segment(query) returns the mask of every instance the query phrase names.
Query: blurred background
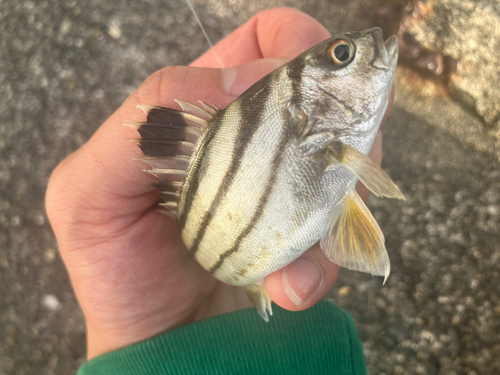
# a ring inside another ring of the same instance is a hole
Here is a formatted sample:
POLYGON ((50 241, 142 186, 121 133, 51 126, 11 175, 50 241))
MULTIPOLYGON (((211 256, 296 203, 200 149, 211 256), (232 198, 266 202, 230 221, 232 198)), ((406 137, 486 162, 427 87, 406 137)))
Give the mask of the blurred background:
MULTIPOLYGON (((370 198, 368 204, 385 234, 393 274, 382 288, 380 278, 344 270, 328 298, 352 313, 358 325, 370 374, 466 374, 475 375, 500 374, 500 150, 498 136, 500 125, 500 2, 493 0, 382 0, 294 1, 194 0, 194 5, 213 42, 219 40, 261 10, 288 5, 310 14, 333 33, 381 26, 386 37, 396 33, 402 44, 396 82, 396 101, 391 115, 384 128, 384 166, 406 196, 406 202, 370 198)), ((166 65, 185 65, 207 49, 207 43, 184 0, 109 1, 93 0, 0 0, 0 374, 73 374, 85 358, 85 327, 44 210, 44 195, 50 173, 60 161, 83 144, 103 122, 146 77, 166 65)))

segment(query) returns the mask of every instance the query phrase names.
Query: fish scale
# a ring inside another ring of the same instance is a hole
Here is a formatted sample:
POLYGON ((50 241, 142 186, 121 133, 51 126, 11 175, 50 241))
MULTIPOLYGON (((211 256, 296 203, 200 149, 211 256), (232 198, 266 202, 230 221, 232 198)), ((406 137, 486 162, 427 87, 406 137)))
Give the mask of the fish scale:
POLYGON ((357 32, 345 33, 324 41, 263 78, 222 111, 203 102, 200 107, 183 101, 178 101, 183 111, 141 105, 147 116, 146 122, 134 123, 142 138, 138 142, 152 168, 149 172, 161 179, 157 185, 166 200, 159 208, 178 219, 185 245, 202 266, 223 282, 246 287, 248 296, 265 320, 271 312, 271 302, 264 285, 265 277, 289 264, 321 239, 321 249, 331 261, 345 267, 387 277, 391 268, 382 233, 373 217, 355 191, 358 178, 377 196, 404 198, 389 176, 367 157, 387 107, 394 78, 398 49, 396 36, 383 41, 380 28, 357 32), (199 139, 196 131, 186 132, 194 127, 202 129, 199 139), (157 168, 158 165, 175 165, 179 168, 157 168), (188 158, 189 162, 183 165, 178 158, 188 158))

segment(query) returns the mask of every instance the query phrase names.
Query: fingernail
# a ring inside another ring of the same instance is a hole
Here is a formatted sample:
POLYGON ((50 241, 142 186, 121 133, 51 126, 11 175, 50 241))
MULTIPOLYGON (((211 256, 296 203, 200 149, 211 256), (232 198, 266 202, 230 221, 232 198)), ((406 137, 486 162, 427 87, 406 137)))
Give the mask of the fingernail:
POLYGON ((296 306, 302 306, 318 289, 323 281, 323 271, 321 267, 313 261, 303 258, 295 261, 285 268, 282 273, 283 284, 285 293, 296 306))
POLYGON ((233 96, 238 96, 260 79, 274 70, 285 64, 289 60, 283 59, 273 59, 269 58, 265 59, 255 60, 239 66, 225 69, 222 69, 222 87, 225 92, 233 96))

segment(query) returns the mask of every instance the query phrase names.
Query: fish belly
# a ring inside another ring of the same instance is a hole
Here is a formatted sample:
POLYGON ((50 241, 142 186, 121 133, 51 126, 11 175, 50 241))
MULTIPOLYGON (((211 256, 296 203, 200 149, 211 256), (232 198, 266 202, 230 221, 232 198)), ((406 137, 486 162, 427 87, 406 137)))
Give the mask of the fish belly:
MULTIPOLYGON (((238 144, 238 136, 231 140, 222 127, 214 137, 203 158, 199 174, 198 187, 182 234, 187 247, 193 252, 198 262, 222 281, 236 285, 250 285, 262 280, 266 276, 293 261, 320 239, 327 224, 331 209, 342 199, 353 180, 353 176, 341 166, 334 168, 325 173, 323 162, 304 158, 288 128, 284 126, 278 113, 274 112, 247 140, 247 144, 238 144), (235 164, 234 156, 239 158, 235 164)), ((233 130, 227 134, 239 133, 233 130)))

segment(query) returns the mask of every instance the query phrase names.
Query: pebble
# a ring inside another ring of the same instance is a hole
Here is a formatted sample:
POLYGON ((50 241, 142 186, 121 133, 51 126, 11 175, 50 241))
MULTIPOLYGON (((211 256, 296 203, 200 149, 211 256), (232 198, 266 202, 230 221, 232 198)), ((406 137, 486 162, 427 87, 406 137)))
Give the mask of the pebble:
POLYGON ((43 307, 49 310, 54 311, 58 310, 62 307, 60 302, 59 301, 56 296, 52 295, 44 295, 41 302, 43 307))
POLYGON ((346 297, 350 295, 351 291, 351 287, 349 286, 344 286, 340 288, 338 293, 340 297, 346 297))

